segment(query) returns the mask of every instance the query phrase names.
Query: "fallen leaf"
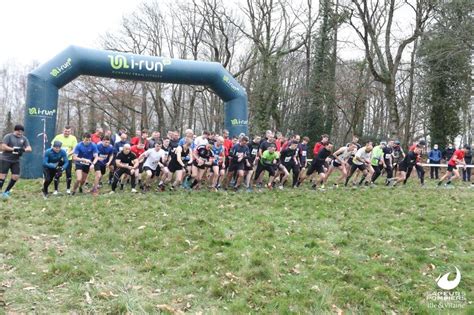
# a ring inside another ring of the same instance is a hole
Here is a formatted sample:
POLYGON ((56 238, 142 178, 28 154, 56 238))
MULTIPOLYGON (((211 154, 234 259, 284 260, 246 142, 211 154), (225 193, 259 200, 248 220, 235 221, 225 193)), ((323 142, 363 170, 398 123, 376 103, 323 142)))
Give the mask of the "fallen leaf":
POLYGON ((296 265, 291 269, 290 270, 291 273, 298 275, 301 273, 300 269, 300 265, 298 264, 296 265))
POLYGON ((32 286, 28 287, 23 288, 23 290, 27 291, 31 291, 36 289, 36 287, 32 286))
POLYGON ((334 311, 335 311, 337 315, 343 315, 343 311, 334 304, 333 303, 332 307, 334 311))
POLYGON ((90 296, 89 292, 86 291, 85 293, 86 303, 90 305, 91 303, 92 305, 92 298, 90 296))
POLYGON ((156 306, 158 309, 163 311, 167 311, 173 314, 184 314, 184 312, 178 309, 176 309, 169 305, 165 304, 160 304, 156 306))
POLYGON ((137 228, 138 230, 142 230, 146 228, 146 227, 147 226, 143 225, 137 228))
POLYGON ((115 294, 111 291, 103 291, 98 294, 98 296, 102 298, 107 299, 111 297, 117 297, 119 296, 115 294))

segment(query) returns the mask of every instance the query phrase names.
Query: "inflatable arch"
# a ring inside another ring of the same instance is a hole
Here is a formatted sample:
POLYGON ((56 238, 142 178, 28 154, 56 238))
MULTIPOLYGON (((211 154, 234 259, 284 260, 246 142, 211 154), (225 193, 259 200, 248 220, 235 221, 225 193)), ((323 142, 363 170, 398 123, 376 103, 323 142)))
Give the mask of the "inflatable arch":
POLYGON ((43 134, 47 134, 47 139, 53 139, 55 132, 58 97, 58 90, 79 76, 84 75, 123 79, 181 84, 209 86, 224 102, 225 122, 225 128, 229 130, 231 136, 241 133, 248 134, 248 117, 247 96, 244 89, 221 64, 214 62, 206 62, 174 59, 83 48, 75 46, 70 46, 47 63, 43 64, 28 75, 25 117, 25 134, 31 143, 34 152, 25 155, 22 165, 22 177, 29 178, 38 178, 42 176, 42 155, 44 147, 43 134))

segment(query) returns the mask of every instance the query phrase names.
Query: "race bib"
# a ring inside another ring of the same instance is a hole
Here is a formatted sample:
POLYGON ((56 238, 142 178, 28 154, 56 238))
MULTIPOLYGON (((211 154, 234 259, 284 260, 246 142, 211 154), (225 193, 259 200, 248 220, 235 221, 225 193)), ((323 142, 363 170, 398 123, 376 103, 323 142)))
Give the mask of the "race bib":
POLYGON ((289 157, 285 157, 284 161, 285 163, 289 162, 292 158, 291 156, 289 157))
POLYGON ((386 154, 385 156, 385 160, 386 158, 387 160, 390 159, 391 155, 392 154, 386 154))
POLYGON ((252 153, 250 154, 255 155, 258 153, 258 149, 257 148, 253 148, 255 149, 252 149, 252 153))
POLYGON ((302 156, 305 157, 307 156, 307 151, 302 151, 302 156))

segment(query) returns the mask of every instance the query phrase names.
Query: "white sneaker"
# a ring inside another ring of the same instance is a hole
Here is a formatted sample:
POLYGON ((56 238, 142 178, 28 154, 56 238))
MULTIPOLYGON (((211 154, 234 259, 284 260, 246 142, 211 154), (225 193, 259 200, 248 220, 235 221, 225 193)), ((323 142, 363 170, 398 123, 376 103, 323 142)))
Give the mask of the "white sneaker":
POLYGON ((281 184, 279 187, 280 190, 284 190, 284 188, 281 184))
POLYGON ((110 191, 109 194, 115 194, 115 191, 110 191))
POLYGON ((71 194, 71 190, 69 189, 68 188, 66 192, 69 196, 71 194))
POLYGON ((58 195, 58 191, 56 189, 53 193, 53 195, 58 195))
POLYGON ((137 193, 137 190, 134 188, 132 188, 131 191, 133 193, 137 193))

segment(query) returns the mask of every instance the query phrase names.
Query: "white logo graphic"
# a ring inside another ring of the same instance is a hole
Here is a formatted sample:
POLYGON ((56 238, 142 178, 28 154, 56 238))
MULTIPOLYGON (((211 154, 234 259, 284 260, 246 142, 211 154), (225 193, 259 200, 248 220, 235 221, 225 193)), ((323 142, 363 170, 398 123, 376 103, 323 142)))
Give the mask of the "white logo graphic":
POLYGON ((438 286, 442 289, 447 290, 451 290, 457 287, 459 284, 461 280, 461 272, 457 269, 459 268, 455 267, 456 271, 456 276, 454 280, 448 280, 448 278, 451 273, 449 272, 443 275, 440 275, 436 280, 438 286))

